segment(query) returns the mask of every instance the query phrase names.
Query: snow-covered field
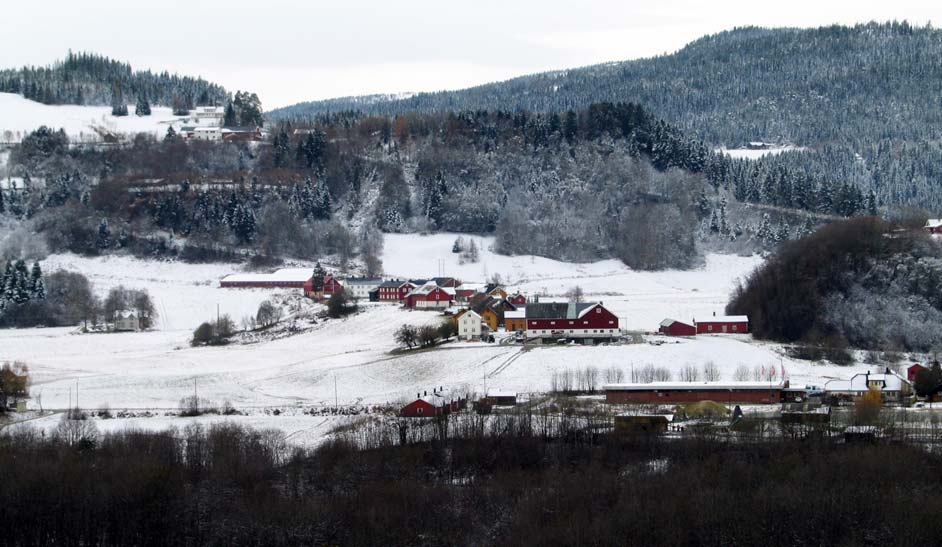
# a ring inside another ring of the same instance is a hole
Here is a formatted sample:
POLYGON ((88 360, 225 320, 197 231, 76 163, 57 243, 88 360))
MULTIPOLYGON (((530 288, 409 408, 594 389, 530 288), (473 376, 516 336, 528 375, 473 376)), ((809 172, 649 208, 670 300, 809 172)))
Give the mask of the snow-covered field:
POLYGON ((437 234, 425 236, 391 234, 386 236, 383 262, 385 271, 391 276, 408 277, 452 276, 467 281, 484 281, 497 273, 505 285, 528 294, 549 295, 543 300, 562 299, 569 288, 578 285, 584 290, 587 300, 599 300, 620 317, 622 326, 631 330, 654 331, 662 319, 668 317, 688 321, 714 314, 722 315, 734 282, 744 277, 762 262, 758 256, 708 255, 704 268, 688 271, 637 272, 615 259, 582 264, 567 263, 540 257, 499 255, 492 252, 493 237, 474 237, 475 242, 481 250, 479 262, 461 264, 460 255, 451 252, 452 246, 459 234, 437 234))
POLYGON ((115 133, 152 133, 161 137, 166 133, 169 121, 178 119, 169 107, 152 107, 152 115, 144 117, 134 116, 134 104, 129 106, 130 115, 121 117, 111 116, 111 106, 47 105, 26 99, 17 94, 7 93, 0 93, 0 142, 18 141, 25 135, 43 125, 56 129, 62 128, 74 140, 98 140, 92 126, 103 128, 115 133))
MULTIPOLYGON (((0 360, 26 361, 34 377, 30 407, 66 408, 76 397, 83 408, 177 409, 180 399, 193 393, 194 384, 201 398, 250 410, 250 416, 200 418, 207 421, 230 420, 255 426, 281 428, 299 442, 311 444, 337 422, 311 416, 264 414, 260 407, 296 408, 300 406, 398 403, 434 387, 466 387, 480 393, 486 387, 531 392, 549 390, 553 371, 620 368, 628 379, 631 369, 651 364, 674 369, 714 362, 728 380, 739 365, 785 367, 793 382, 820 384, 830 377, 849 377, 866 366, 843 368, 794 361, 783 356, 779 345, 752 342, 748 337, 700 337, 695 340, 668 340, 663 345, 643 344, 590 347, 544 347, 523 351, 517 346, 454 342, 432 351, 394 353, 393 332, 403 323, 418 324, 440 320, 435 313, 406 311, 389 304, 365 304, 361 313, 346 319, 324 321, 301 335, 253 344, 213 348, 190 348, 188 343, 193 327, 216 314, 216 307, 238 319, 257 310, 258 303, 272 295, 268 290, 219 289, 217 280, 236 269, 231 266, 145 261, 127 257, 84 258, 55 254, 43 262, 45 272, 60 268, 82 272, 91 279, 100 295, 116 284, 150 290, 162 315, 158 330, 143 333, 79 334, 69 328, 0 330, 0 360)), ((497 272, 511 285, 531 294, 537 291, 558 295, 578 283, 591 299, 601 299, 621 316, 630 329, 653 330, 664 316, 686 319, 722 310, 734 281, 758 265, 760 258, 710 255, 704 268, 696 271, 634 272, 614 260, 572 265, 537 257, 504 257, 489 252, 489 238, 478 238, 483 250, 480 263, 463 265, 451 251, 454 235, 443 234, 431 236, 387 236, 383 261, 388 275, 429 277, 440 274, 439 260, 444 261, 444 274, 474 281, 497 272)), ((101 420, 110 429, 128 425, 144 428, 186 425, 185 419, 164 417, 101 420)), ((36 425, 50 426, 56 418, 43 418, 36 425)))

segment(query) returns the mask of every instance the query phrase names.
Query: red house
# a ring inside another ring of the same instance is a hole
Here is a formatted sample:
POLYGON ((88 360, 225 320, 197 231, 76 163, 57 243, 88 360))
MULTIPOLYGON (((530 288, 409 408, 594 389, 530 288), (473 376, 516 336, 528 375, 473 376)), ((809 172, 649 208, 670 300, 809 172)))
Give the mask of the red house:
POLYGON ((339 279, 334 278, 332 275, 328 274, 324 276, 323 287, 323 292, 325 296, 328 296, 343 290, 343 286, 339 279))
POLYGON ((712 334, 735 333, 748 333, 748 317, 743 315, 738 316, 713 316, 704 321, 695 321, 697 334, 712 334))
POLYGON ((526 335, 528 339, 578 339, 591 341, 615 338, 619 333, 619 319, 600 303, 571 303, 534 303, 526 305, 526 335))
POLYGON ((414 309, 444 309, 450 307, 455 299, 455 289, 451 288, 441 287, 432 282, 428 282, 422 286, 413 290, 405 297, 404 304, 406 307, 414 309))
POLYGON ((661 321, 658 331, 659 333, 669 336, 695 336, 697 333, 697 326, 692 325, 668 318, 661 321))
POLYGON ((404 417, 432 417, 459 411, 466 407, 467 399, 460 396, 455 396, 439 388, 430 395, 425 392, 418 394, 416 400, 404 406, 400 411, 400 415, 404 417))
POLYGON ((512 304, 516 306, 526 305, 527 301, 526 296, 519 292, 515 294, 508 297, 507 300, 512 304))
POLYGON ((917 363, 918 364, 914 364, 907 368, 907 379, 910 383, 914 382, 917 375, 921 370, 928 370, 928 368, 921 365, 917 363))
POLYGON ((378 296, 378 300, 384 302, 402 302, 409 293, 418 286, 410 281, 398 280, 391 280, 383 283, 377 288, 378 296))
POLYGON ((942 233, 942 219, 927 219, 927 223, 924 227, 925 230, 931 234, 938 234, 942 233))

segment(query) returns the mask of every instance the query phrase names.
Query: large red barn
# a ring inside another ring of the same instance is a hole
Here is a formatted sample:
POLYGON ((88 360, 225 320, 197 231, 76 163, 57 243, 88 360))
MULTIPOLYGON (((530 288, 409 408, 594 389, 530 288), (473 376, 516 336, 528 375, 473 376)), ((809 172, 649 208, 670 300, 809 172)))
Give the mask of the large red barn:
POLYGON ((748 317, 743 315, 737 316, 712 316, 703 321, 695 321, 697 334, 724 334, 735 333, 740 334, 749 332, 749 326, 748 317))
POLYGON ((418 287, 415 283, 403 280, 391 280, 383 283, 378 287, 378 300, 385 302, 402 302, 409 293, 418 287))
POLYGON ((338 279, 329 274, 325 274, 323 282, 323 292, 325 296, 333 295, 335 292, 339 292, 343 290, 342 282, 338 279))
POLYGON ((450 307, 455 299, 455 290, 452 288, 441 287, 431 282, 429 282, 424 285, 410 292, 405 298, 404 303, 406 307, 416 309, 442 309, 450 307))
POLYGON ((526 335, 528 339, 553 339, 576 338, 587 340, 612 339, 619 334, 619 319, 600 303, 570 303, 534 303, 526 305, 526 335))
POLYGON ((225 288, 302 288, 313 279, 313 270, 308 268, 283 268, 270 273, 262 273, 234 274, 224 277, 220 282, 220 287, 225 288))

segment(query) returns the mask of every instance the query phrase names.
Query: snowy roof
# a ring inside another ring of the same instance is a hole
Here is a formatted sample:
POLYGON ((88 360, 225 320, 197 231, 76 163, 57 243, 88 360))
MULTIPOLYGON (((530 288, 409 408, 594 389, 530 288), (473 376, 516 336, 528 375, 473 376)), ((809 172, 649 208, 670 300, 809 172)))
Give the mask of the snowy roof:
POLYGON ((516 310, 510 311, 506 311, 504 315, 505 319, 524 319, 526 316, 526 308, 522 306, 516 310))
POLYGON ((907 380, 893 373, 860 373, 855 375, 850 380, 830 380, 825 385, 825 390, 831 392, 867 392, 872 384, 882 391, 898 391, 902 390, 904 384, 909 385, 907 380))
POLYGON ((411 284, 411 282, 403 280, 390 280, 382 283, 378 286, 385 288, 398 288, 404 286, 402 285, 411 284))
POLYGON ((379 278, 347 278, 342 282, 349 285, 376 285, 378 286, 383 283, 383 280, 379 278))
POLYGON ((603 385, 603 390, 610 391, 637 391, 660 390, 745 390, 780 389, 784 386, 782 382, 757 382, 751 381, 737 382, 664 382, 642 383, 631 383, 609 384, 603 385))
POLYGON ((695 322, 701 322, 705 323, 710 322, 748 322, 748 316, 744 315, 732 315, 730 316, 711 316, 699 321, 695 320, 695 322))
POLYGON ((408 294, 413 295, 423 295, 428 294, 432 292, 437 289, 441 290, 446 293, 450 295, 455 295, 455 289, 445 287, 441 287, 434 283, 435 282, 430 281, 419 287, 415 289, 408 294))
POLYGON ((589 310, 595 307, 597 303, 571 303, 532 303, 526 306, 526 318, 531 319, 575 319, 583 316, 589 310))
POLYGON ((516 397, 517 395, 516 391, 511 391, 496 389, 488 390, 486 395, 489 397, 516 397))
POLYGON ((483 292, 486 286, 485 284, 475 283, 463 283, 457 287, 457 291, 464 291, 483 292))
POLYGON ((313 277, 313 270, 309 268, 283 268, 271 273, 263 274, 257 274, 253 273, 247 274, 232 274, 223 278, 222 281, 227 282, 247 283, 260 282, 305 282, 309 280, 313 277))
POLYGON ((674 323, 678 323, 683 324, 688 326, 692 326, 687 323, 673 319, 669 318, 666 318, 660 322, 660 326, 668 327, 674 323))
POLYGON ((927 219, 927 224, 926 222, 925 228, 937 228, 942 227, 942 219, 927 219))

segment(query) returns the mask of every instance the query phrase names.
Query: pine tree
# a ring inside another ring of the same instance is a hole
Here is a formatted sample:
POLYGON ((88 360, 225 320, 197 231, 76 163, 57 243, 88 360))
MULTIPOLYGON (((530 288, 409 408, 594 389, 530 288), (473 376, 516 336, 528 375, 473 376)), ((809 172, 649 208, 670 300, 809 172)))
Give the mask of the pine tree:
POLYGON ((29 288, 30 292, 30 297, 33 299, 43 300, 46 296, 45 286, 40 266, 38 262, 34 262, 30 274, 29 288))
POLYGON ((5 212, 5 208, 4 197, 2 189, 0 189, 0 215, 4 214, 5 212))
POLYGON ((711 233, 719 233, 720 229, 717 215, 716 210, 712 211, 709 228, 711 233))
POLYGON ((110 247, 112 243, 111 238, 111 234, 108 223, 106 218, 102 218, 99 223, 97 239, 96 240, 96 247, 100 252, 110 247))
POLYGON ((135 109, 135 116, 151 116, 151 108, 149 103, 145 95, 143 93, 139 94, 135 109))
POLYGON ((236 112, 232 102, 231 101, 227 103, 224 111, 223 126, 226 127, 234 127, 238 125, 238 121, 236 112))
POLYGON ((727 201, 725 197, 720 201, 719 225, 720 233, 726 235, 730 234, 730 228, 728 220, 727 205, 727 201))
POLYGON ((24 260, 17 260, 14 266, 12 280, 12 302, 18 304, 26 302, 30 299, 30 292, 29 287, 30 277, 24 260))
POLYGON ((757 238, 763 243, 770 244, 775 242, 775 234, 771 226, 771 221, 768 213, 765 213, 759 226, 756 231, 757 238))
POLYGON ((174 129, 172 125, 170 125, 165 135, 164 140, 165 143, 169 143, 177 141, 178 135, 174 129))

